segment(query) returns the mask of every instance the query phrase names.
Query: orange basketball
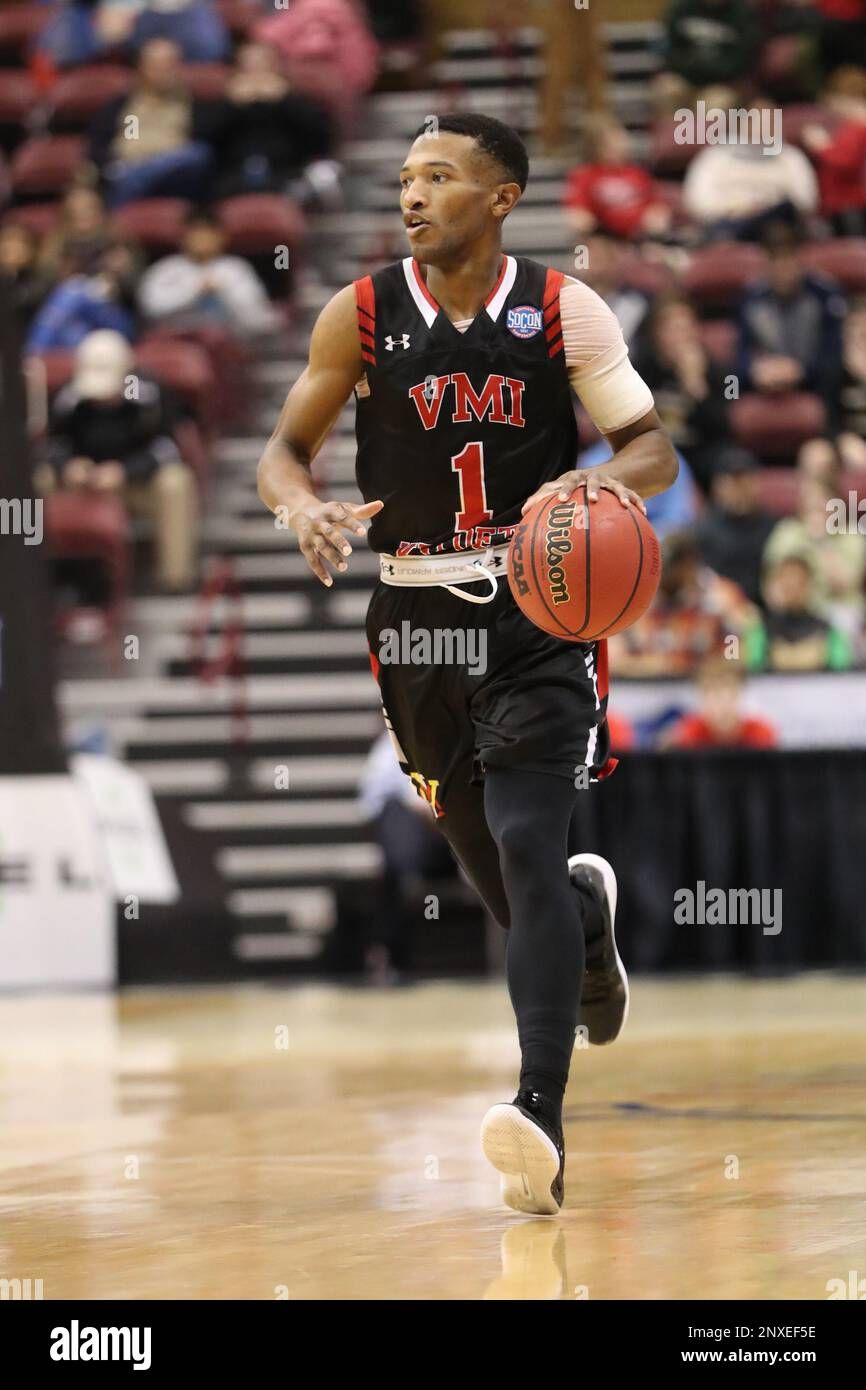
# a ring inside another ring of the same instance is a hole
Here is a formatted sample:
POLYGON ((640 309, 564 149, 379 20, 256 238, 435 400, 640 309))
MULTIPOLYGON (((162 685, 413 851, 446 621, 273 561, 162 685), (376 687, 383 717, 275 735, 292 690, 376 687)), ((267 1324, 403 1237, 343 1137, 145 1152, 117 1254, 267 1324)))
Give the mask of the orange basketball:
POLYGON ((552 635, 571 640, 588 641, 609 637, 629 627, 646 611, 658 587, 662 567, 659 541, 649 521, 635 505, 625 507, 610 490, 600 490, 596 501, 587 503, 582 486, 565 502, 553 494, 542 499, 526 515, 511 540, 508 577, 511 591, 522 612, 536 625, 552 635))

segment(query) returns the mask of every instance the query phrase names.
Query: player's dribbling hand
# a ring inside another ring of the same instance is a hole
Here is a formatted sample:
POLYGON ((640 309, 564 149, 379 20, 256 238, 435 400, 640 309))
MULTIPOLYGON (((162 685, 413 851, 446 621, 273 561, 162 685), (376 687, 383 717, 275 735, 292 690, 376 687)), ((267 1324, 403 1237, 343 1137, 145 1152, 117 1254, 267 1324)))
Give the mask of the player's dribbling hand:
POLYGON ((624 506, 637 506, 646 516, 646 506, 641 496, 609 474, 604 468, 594 467, 589 469, 580 469, 572 470, 545 484, 529 497, 523 505, 522 510, 523 516, 542 498, 557 494, 560 500, 566 501, 577 488, 586 486, 587 502, 596 501, 601 489, 606 489, 614 492, 624 506))
POLYGON ((297 534, 301 551, 313 572, 324 585, 331 586, 334 581, 325 566, 325 561, 340 572, 347 570, 347 558, 353 550, 342 530, 348 530, 361 537, 365 536, 365 529, 361 522, 377 514, 385 506, 381 500, 363 504, 348 504, 312 499, 290 515, 288 521, 297 534))

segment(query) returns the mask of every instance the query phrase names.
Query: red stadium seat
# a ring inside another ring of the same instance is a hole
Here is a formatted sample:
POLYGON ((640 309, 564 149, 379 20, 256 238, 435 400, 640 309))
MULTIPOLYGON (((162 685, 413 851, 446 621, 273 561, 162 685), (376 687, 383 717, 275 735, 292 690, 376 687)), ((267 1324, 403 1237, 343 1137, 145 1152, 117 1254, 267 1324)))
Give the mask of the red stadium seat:
POLYGON ((62 74, 51 90, 50 97, 52 107, 51 124, 52 129, 83 129, 101 107, 128 90, 133 80, 132 69, 116 64, 84 66, 62 74))
POLYGON ((866 291, 866 238, 852 237, 811 243, 802 247, 802 262, 810 269, 833 277, 838 280, 847 293, 860 293, 866 291))
POLYGON ((245 368, 249 357, 248 351, 225 326, 214 323, 189 328, 166 326, 153 324, 143 340, 149 342, 155 339, 174 341, 190 341, 199 346, 207 353, 216 381, 214 404, 219 425, 227 425, 237 420, 242 413, 246 398, 245 368))
POLYGON ((649 260, 632 251, 627 251, 622 254, 619 266, 619 271, 622 283, 651 297, 674 287, 676 282, 674 274, 668 265, 663 262, 649 260))
POLYGON ((774 395, 751 392, 732 402, 731 417, 732 431, 738 443, 762 458, 792 457, 806 440, 823 433, 825 426, 825 408, 819 397, 809 392, 786 392, 774 395))
POLYGON ((796 513, 798 504, 800 475, 795 467, 776 467, 761 470, 758 475, 759 505, 772 515, 782 517, 796 513))
POLYGON ((37 137, 26 140, 16 151, 11 161, 10 176, 13 189, 16 195, 60 194, 66 188, 85 158, 85 140, 79 136, 61 136, 37 137))
POLYGON ((35 235, 42 237, 54 230, 58 222, 60 214, 60 202, 41 202, 39 203, 26 204, 9 209, 2 219, 4 223, 14 223, 28 227, 35 235))
POLYGON ((44 510, 46 539, 53 558, 96 558, 103 562, 111 593, 108 618, 113 626, 119 620, 129 587, 131 535, 127 513, 120 498, 89 493, 60 492, 46 498, 44 510))
POLYGON ((0 70, 0 123, 21 124, 39 100, 39 93, 30 75, 25 72, 9 70, 0 70))
POLYGON ((650 132, 649 164, 655 174, 670 177, 682 177, 688 165, 699 147, 693 144, 685 143, 680 144, 675 139, 676 124, 673 116, 665 115, 655 121, 650 132))
POLYGON ((290 253, 300 247, 304 237, 306 226, 302 211, 290 199, 274 194, 251 194, 228 198, 218 205, 219 217, 229 237, 231 251, 236 254, 247 255, 273 251, 277 245, 286 245, 290 253))
POLYGON ((215 100, 223 96, 231 70, 227 65, 216 63, 194 63, 183 66, 183 80, 194 97, 200 100, 215 100))
POLYGON ((26 61, 27 53, 31 43, 54 16, 52 8, 28 2, 4 5, 0 12, 0 61, 22 64, 26 61))
POLYGON ((700 336, 702 344, 711 358, 723 367, 732 366, 735 357, 737 336, 737 327, 733 321, 726 319, 704 321, 700 326, 700 336))
POLYGON ((161 338, 143 339, 136 349, 137 361, 142 370, 168 388, 193 411, 206 435, 212 434, 216 417, 215 377, 207 354, 202 348, 191 342, 161 338))
POLYGON ((53 396, 59 389, 69 381, 72 375, 74 359, 74 353, 67 351, 53 351, 36 354, 43 367, 45 375, 45 388, 49 398, 53 396))
POLYGON ((183 232, 184 222, 190 206, 187 201, 179 198, 148 198, 125 204, 113 214, 112 223, 121 236, 137 242, 149 250, 164 252, 175 250, 179 245, 183 232))
POLYGON ((682 290, 691 296, 701 311, 727 311, 734 307, 744 290, 765 271, 766 259, 764 253, 758 246, 739 242, 720 242, 698 249, 694 254, 690 265, 681 278, 682 290))

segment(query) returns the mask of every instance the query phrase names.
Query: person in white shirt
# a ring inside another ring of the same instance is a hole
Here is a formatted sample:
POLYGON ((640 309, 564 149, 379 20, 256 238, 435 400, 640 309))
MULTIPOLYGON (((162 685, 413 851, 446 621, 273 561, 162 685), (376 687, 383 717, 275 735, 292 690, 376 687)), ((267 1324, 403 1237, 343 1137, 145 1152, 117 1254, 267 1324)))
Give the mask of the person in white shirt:
POLYGON ((151 321, 186 328, 214 322, 220 323, 240 337, 248 338, 271 332, 279 327, 281 320, 254 268, 243 257, 225 254, 226 236, 218 221, 208 212, 196 212, 188 219, 180 252, 163 258, 150 267, 143 277, 139 289, 139 306, 143 315, 151 321))

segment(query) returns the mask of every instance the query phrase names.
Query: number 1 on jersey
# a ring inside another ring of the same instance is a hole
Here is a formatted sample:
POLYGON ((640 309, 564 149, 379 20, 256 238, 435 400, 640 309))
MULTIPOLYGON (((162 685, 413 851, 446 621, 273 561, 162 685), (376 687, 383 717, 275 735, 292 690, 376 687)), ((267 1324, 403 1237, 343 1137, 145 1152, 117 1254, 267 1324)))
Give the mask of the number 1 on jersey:
POLYGON ((457 455, 451 458, 451 469, 459 475, 461 509, 455 515, 455 532, 467 531, 478 525, 492 520, 493 512, 487 508, 487 503, 484 474, 483 442, 471 442, 457 455))

